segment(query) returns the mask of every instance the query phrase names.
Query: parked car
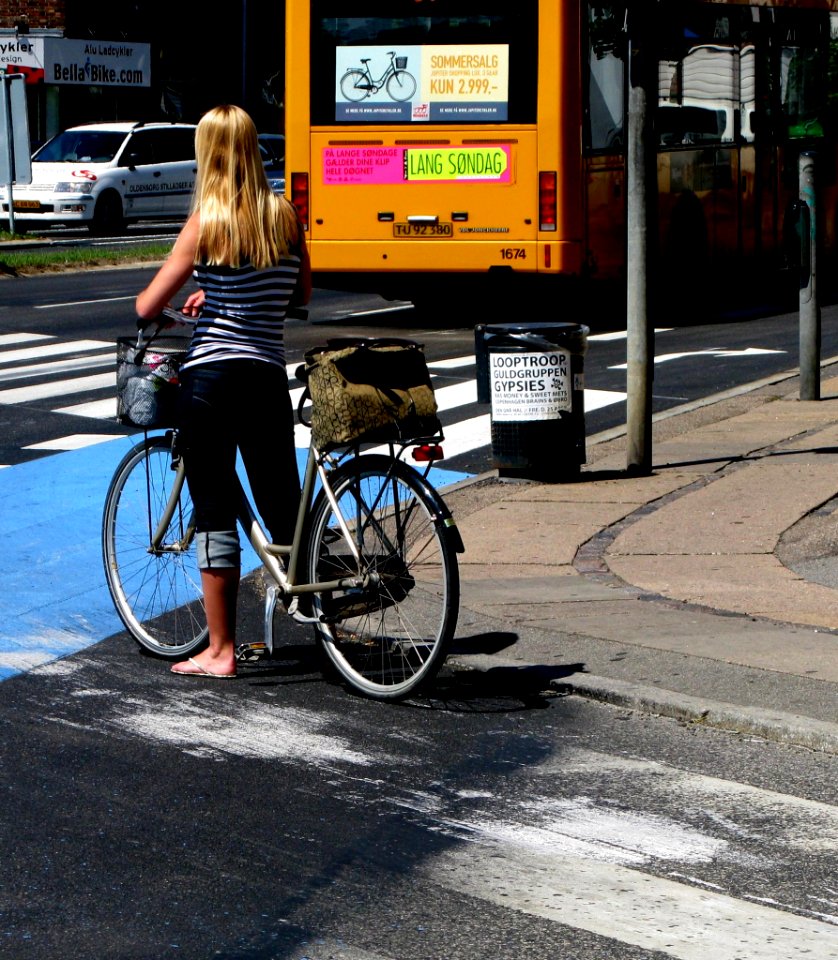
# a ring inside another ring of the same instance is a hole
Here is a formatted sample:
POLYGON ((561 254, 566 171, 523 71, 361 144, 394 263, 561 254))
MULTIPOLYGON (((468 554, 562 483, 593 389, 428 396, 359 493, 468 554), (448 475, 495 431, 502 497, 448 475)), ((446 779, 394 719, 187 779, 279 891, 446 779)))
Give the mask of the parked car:
POLYGON ((275 193, 285 193, 285 137, 280 134, 258 134, 259 145, 266 173, 270 184, 275 193))
MULTIPOLYGON (((15 225, 25 230, 47 225, 85 223, 95 233, 119 232, 128 221, 185 218, 188 214, 196 175, 194 125, 174 123, 113 122, 81 125, 67 129, 45 143, 32 155, 32 184, 12 187, 15 225)), ((7 218, 9 207, 5 190, 0 188, 0 209, 7 218)))

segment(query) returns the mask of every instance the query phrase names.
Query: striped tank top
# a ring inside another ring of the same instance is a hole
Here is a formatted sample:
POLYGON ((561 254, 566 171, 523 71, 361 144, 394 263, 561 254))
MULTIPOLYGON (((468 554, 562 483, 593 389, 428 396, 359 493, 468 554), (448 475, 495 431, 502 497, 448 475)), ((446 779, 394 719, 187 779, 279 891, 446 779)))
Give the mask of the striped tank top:
POLYGON ((200 317, 194 321, 194 331, 182 369, 219 360, 236 359, 256 359, 285 367, 284 321, 289 302, 295 287, 301 264, 299 255, 291 254, 276 265, 258 270, 247 264, 239 267, 198 264, 194 271, 195 280, 205 293, 205 300, 200 317))

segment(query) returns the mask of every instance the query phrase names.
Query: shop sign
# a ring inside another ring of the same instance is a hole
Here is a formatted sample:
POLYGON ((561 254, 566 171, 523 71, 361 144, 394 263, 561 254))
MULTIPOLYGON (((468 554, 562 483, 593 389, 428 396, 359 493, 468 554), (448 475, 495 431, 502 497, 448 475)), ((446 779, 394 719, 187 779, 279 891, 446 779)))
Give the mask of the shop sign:
POLYGON ((45 82, 51 84, 98 86, 150 87, 150 44, 130 41, 80 40, 61 38, 44 38, 44 60, 45 82))
POLYGON ((33 84, 44 80, 43 60, 44 38, 38 37, 3 35, 0 39, 0 73, 23 75, 27 84, 33 84))

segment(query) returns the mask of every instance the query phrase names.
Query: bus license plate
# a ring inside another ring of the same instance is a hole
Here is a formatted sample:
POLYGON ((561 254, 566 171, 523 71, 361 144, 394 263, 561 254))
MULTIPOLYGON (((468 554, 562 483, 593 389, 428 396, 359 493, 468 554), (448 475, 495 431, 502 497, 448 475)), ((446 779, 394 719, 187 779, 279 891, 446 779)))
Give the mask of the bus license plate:
POLYGON ((394 237, 411 238, 444 238, 453 236, 453 227, 451 222, 429 223, 418 223, 396 222, 394 226, 394 237))
POLYGON ((29 210, 34 209, 40 209, 40 202, 36 200, 14 200, 14 210, 21 210, 25 209, 29 210))

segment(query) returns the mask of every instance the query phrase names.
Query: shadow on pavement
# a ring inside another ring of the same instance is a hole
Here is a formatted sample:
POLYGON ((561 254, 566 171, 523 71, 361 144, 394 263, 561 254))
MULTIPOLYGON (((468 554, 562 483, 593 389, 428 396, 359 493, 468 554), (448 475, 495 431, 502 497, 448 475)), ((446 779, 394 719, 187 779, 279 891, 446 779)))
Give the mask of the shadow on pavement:
POLYGON ((443 672, 422 700, 410 701, 411 706, 420 706, 440 711, 478 713, 504 713, 547 708, 558 695, 551 687, 553 681, 586 672, 584 663, 556 665, 498 666, 485 671, 456 670, 443 672))
POLYGON ((498 652, 514 645, 518 640, 518 634, 511 632, 498 631, 478 634, 467 637, 457 637, 452 644, 449 653, 461 655, 466 654, 490 654, 498 652))

